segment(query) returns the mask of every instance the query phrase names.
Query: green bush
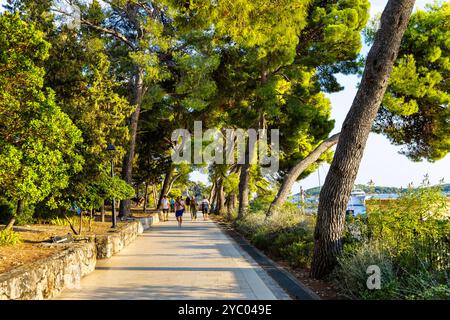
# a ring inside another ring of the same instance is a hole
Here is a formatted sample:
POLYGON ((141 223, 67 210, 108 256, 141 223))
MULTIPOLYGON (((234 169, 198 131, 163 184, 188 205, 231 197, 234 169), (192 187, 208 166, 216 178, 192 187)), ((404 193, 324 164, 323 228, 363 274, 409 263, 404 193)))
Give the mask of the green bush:
POLYGON ((266 218, 264 210, 257 212, 248 214, 244 219, 236 221, 235 225, 237 230, 248 238, 255 246, 271 255, 285 259, 294 267, 307 267, 310 265, 313 251, 313 245, 314 217, 306 215, 299 209, 293 206, 286 206, 275 212, 271 217, 266 218))
POLYGON ((301 240, 294 242, 290 244, 286 247, 281 249, 281 255, 287 258, 291 266, 296 267, 309 267, 311 263, 314 246, 314 242, 309 239, 305 240, 301 240))
POLYGON ((403 295, 406 299, 434 300, 446 300, 450 299, 450 280, 446 279, 446 275, 436 272, 430 272, 426 270, 423 270, 415 274, 407 274, 404 278, 401 290, 403 295))
POLYGON ((430 187, 426 181, 420 188, 407 190, 398 200, 392 201, 373 200, 368 203, 368 216, 352 217, 347 217, 346 233, 343 239, 343 252, 338 261, 338 267, 334 270, 333 279, 342 292, 350 298, 371 299, 449 299, 450 285, 448 276, 450 272, 450 221, 447 215, 448 209, 447 199, 442 193, 439 187, 430 187), (378 265, 382 272, 381 277, 382 285, 381 290, 368 290, 366 284, 368 276, 365 272, 369 265, 378 265))
POLYGON ((263 212, 258 212, 256 213, 248 213, 244 218, 240 220, 236 220, 234 224, 237 230, 247 237, 250 237, 256 234, 261 228, 264 224, 264 222, 265 216, 263 212))
POLYGON ((394 269, 393 262, 389 254, 385 251, 377 244, 363 244, 354 252, 343 253, 338 259, 338 265, 335 269, 331 277, 334 281, 335 285, 339 288, 342 294, 352 299, 393 299, 397 297, 399 285, 394 269), (369 276, 366 272, 370 265, 375 265, 379 267, 381 272, 381 289, 375 289, 371 290, 367 288, 367 280, 369 276))
POLYGON ((368 221, 367 226, 369 231, 370 239, 380 241, 393 256, 397 256, 414 247, 418 240, 425 241, 430 238, 439 239, 450 234, 450 220, 447 214, 449 210, 446 197, 442 192, 440 187, 429 187, 426 183, 419 188, 415 189, 410 189, 406 192, 396 201, 390 201, 387 206, 382 200, 368 206, 368 221))
POLYGON ((0 232, 0 246, 10 245, 14 245, 18 244, 22 242, 20 235, 12 231, 2 230, 0 232))

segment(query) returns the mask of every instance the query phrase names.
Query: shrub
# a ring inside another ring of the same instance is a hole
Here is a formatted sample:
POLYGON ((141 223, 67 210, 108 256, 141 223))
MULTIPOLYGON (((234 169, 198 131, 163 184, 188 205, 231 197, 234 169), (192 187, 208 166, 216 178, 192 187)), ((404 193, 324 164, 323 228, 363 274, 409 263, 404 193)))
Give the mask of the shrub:
POLYGON ((9 245, 14 245, 18 244, 22 242, 20 235, 10 230, 1 230, 0 233, 0 246, 9 245))
POLYGON ((450 299, 450 280, 446 279, 442 279, 445 275, 435 272, 430 272, 426 270, 422 270, 415 274, 407 274, 404 278, 402 285, 401 291, 403 296, 407 299, 434 300, 440 299, 445 300, 450 299))
POLYGON ((291 266, 296 267, 301 267, 305 268, 310 266, 312 259, 313 251, 314 247, 314 243, 311 238, 304 240, 299 240, 294 242, 290 244, 286 247, 281 249, 281 255, 287 258, 291 266))
POLYGON ((343 253, 338 259, 338 265, 331 276, 337 286, 345 296, 354 299, 389 299, 396 298, 399 285, 394 271, 393 262, 389 254, 376 244, 364 244, 352 253, 343 253), (368 280, 367 268, 372 265, 379 266, 381 273, 381 289, 377 290, 371 290, 367 288, 367 278, 368 280))
POLYGON ((314 217, 303 214, 302 210, 292 206, 287 206, 277 211, 270 217, 266 219, 265 212, 261 211, 249 214, 241 220, 236 221, 235 225, 237 230, 247 237, 255 246, 267 252, 272 255, 286 259, 293 267, 308 267, 311 261, 313 249, 313 239, 314 217))
POLYGON ((250 237, 253 235, 255 235, 262 226, 264 223, 265 216, 264 213, 260 212, 255 212, 257 213, 251 213, 247 214, 244 218, 240 220, 236 220, 234 224, 235 224, 236 229, 240 232, 245 236, 250 237))
POLYGON ((449 299, 450 283, 448 277, 450 270, 450 238, 450 221, 448 217, 448 205, 447 200, 440 187, 431 187, 425 179, 423 185, 416 189, 410 189, 401 195, 399 199, 392 201, 371 200, 368 204, 368 215, 356 218, 348 217, 346 233, 343 240, 344 250, 333 276, 337 284, 346 295, 353 298, 372 299, 376 298, 427 299, 449 299), (369 264, 379 265, 382 272, 382 289, 373 291, 367 289, 365 285, 368 276, 364 272, 369 264), (373 245, 366 245, 369 241, 373 245))
POLYGON ((413 248, 418 240, 425 241, 431 238, 438 240, 450 234, 450 220, 446 216, 448 209, 447 200, 440 187, 429 187, 426 183, 419 188, 415 189, 410 189, 406 192, 396 201, 391 201, 388 206, 383 204, 383 202, 375 203, 368 207, 368 227, 371 240, 377 240, 382 242, 385 247, 393 256, 397 256, 413 248))

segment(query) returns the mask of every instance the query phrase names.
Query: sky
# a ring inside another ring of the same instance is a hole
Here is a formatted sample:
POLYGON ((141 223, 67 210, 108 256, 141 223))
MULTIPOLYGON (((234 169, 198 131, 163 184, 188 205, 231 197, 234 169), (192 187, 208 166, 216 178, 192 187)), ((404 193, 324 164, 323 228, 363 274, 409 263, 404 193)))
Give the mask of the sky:
MULTIPOLYGON (((406 186, 412 181, 415 186, 419 185, 422 180, 424 175, 427 173, 432 184, 437 184, 443 177, 446 183, 450 183, 450 154, 435 163, 424 162, 412 162, 404 156, 398 153, 402 147, 391 145, 387 139, 383 136, 371 133, 367 143, 356 180, 356 184, 367 184, 368 181, 373 180, 376 185, 401 187, 406 186)), ((332 133, 339 132, 346 115, 351 105, 356 92, 356 86, 359 81, 358 76, 345 76, 339 75, 338 79, 345 89, 340 92, 328 95, 332 105, 332 112, 331 117, 336 120, 335 128, 332 133)), ((292 189, 292 193, 298 193, 301 186, 305 189, 322 185, 329 168, 329 164, 322 164, 318 171, 301 181, 296 183, 292 189)), ((379 0, 377 1, 371 1, 371 15, 373 16, 377 13, 382 12, 388 0, 379 0)), ((206 175, 195 171, 191 176, 192 180, 208 183, 208 179, 206 175)), ((417 0, 415 8, 424 9, 426 4, 435 2, 428 0, 417 0)), ((369 48, 364 47, 361 54, 367 54, 369 48)), ((0 0, 0 5, 4 4, 6 0, 0 0)))

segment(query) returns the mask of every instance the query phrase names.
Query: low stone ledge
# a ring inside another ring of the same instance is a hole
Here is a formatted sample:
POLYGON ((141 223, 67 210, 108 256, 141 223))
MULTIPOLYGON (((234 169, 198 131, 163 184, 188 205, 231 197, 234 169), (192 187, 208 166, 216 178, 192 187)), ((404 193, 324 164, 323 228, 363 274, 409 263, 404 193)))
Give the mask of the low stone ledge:
POLYGON ((160 222, 160 218, 158 213, 155 213, 151 215, 151 216, 143 218, 133 218, 133 220, 138 221, 142 224, 143 228, 143 230, 148 230, 152 225, 157 224, 160 222))
POLYGON ((64 288, 76 288, 80 286, 80 282, 82 277, 94 271, 96 263, 96 247, 94 243, 76 243, 78 244, 64 245, 65 249, 46 258, 14 269, 6 273, 0 274, 0 300, 6 300, 10 299, 21 300, 39 300, 52 298, 61 292, 64 288))
POLYGON ((135 240, 138 235, 143 233, 144 229, 143 224, 139 221, 131 221, 127 225, 117 232, 105 235, 97 235, 95 238, 95 242, 97 249, 97 259, 104 259, 109 258, 120 251, 129 244, 135 240))

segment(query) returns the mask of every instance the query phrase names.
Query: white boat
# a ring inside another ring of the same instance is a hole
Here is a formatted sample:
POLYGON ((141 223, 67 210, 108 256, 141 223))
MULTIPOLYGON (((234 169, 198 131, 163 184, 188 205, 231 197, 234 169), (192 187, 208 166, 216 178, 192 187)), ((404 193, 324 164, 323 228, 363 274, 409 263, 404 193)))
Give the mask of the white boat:
POLYGON ((358 189, 354 189, 351 193, 348 205, 346 211, 351 213, 355 216, 360 214, 364 214, 366 212, 365 201, 366 197, 366 193, 362 190, 358 189))

